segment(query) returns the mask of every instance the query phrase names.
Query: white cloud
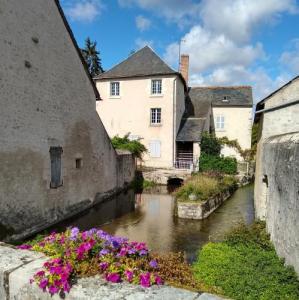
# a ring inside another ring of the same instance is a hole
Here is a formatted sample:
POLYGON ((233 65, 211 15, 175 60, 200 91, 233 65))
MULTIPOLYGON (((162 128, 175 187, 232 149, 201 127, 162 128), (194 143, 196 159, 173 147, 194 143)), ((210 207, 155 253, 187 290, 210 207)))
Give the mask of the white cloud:
MULTIPOLYGON (((220 66, 235 65, 240 65, 247 66, 256 60, 265 57, 261 43, 254 46, 250 45, 239 46, 224 35, 216 35, 198 25, 191 28, 191 30, 183 37, 182 52, 190 55, 190 69, 192 73, 201 72, 206 72, 212 69, 220 66)), ((179 45, 175 43, 169 45, 166 51, 165 60, 170 64, 174 65, 178 58, 178 51, 179 45)))
POLYGON ((135 20, 137 28, 142 32, 148 30, 151 26, 151 20, 148 19, 141 15, 137 16, 135 20))
POLYGON ((101 0, 86 0, 68 1, 68 0, 63 2, 65 2, 65 7, 66 15, 70 17, 71 19, 75 21, 90 22, 94 21, 96 17, 98 17, 102 12, 104 8, 104 6, 101 0))
POLYGON ((153 48, 154 42, 151 40, 146 40, 139 38, 138 37, 135 41, 135 46, 136 44, 137 50, 138 50, 146 46, 151 46, 149 47, 153 48))
POLYGON ((288 51, 286 51, 281 55, 280 62, 283 64, 292 71, 298 75, 299 71, 299 37, 298 39, 294 39, 292 42, 292 49, 291 49, 288 51))
POLYGON ((232 40, 240 42, 248 41, 250 38, 254 29, 262 23, 267 24, 271 23, 279 18, 283 12, 294 13, 298 10, 296 6, 296 0, 220 0, 203 0, 201 7, 200 14, 205 28, 214 32, 224 34, 232 40))

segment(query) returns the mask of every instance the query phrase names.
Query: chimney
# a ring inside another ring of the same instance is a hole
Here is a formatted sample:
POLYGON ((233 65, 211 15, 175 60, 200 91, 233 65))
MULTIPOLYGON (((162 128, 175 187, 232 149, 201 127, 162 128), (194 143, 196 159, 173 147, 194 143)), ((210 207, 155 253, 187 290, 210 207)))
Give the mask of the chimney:
POLYGON ((185 80, 188 87, 189 66, 189 55, 183 54, 181 55, 180 68, 180 72, 185 80))

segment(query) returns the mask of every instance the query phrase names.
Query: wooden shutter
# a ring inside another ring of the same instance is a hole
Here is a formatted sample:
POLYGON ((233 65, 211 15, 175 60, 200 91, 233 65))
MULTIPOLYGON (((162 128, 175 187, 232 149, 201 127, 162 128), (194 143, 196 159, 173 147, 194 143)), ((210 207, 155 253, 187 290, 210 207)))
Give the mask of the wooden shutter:
POLYGON ((51 147, 50 150, 51 171, 51 180, 50 187, 52 188, 56 188, 62 185, 62 170, 61 172, 62 167, 61 163, 61 159, 62 151, 63 153, 62 147, 51 147))
POLYGON ((161 157, 161 142, 158 140, 152 140, 151 142, 150 140, 149 148, 150 152, 150 156, 154 158, 158 158, 161 157))

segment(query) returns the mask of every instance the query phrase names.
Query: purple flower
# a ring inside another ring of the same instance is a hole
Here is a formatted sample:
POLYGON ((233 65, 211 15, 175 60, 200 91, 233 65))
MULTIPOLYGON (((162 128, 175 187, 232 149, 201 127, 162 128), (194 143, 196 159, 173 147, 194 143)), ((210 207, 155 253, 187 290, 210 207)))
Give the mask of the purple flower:
POLYGON ((112 242, 112 246, 115 248, 119 248, 120 244, 118 241, 114 240, 112 242))
POLYGON ((42 270, 40 271, 38 271, 35 275, 39 277, 43 277, 45 274, 46 273, 42 270))
POLYGON ((148 251, 143 249, 144 250, 140 250, 139 253, 140 256, 146 256, 148 253, 148 251))
POLYGON ((101 262, 99 265, 100 267, 103 271, 107 269, 109 265, 109 263, 107 262, 101 262))
POLYGON ((46 289, 44 288, 46 288, 48 283, 48 279, 46 278, 45 278, 41 280, 39 284, 39 287, 44 290, 46 289))
POLYGON ((110 274, 106 274, 106 280, 114 283, 117 283, 121 281, 121 277, 120 276, 118 273, 108 273, 110 274))
POLYGON ((104 256, 110 253, 110 250, 108 249, 103 249, 99 252, 100 256, 104 256))
POLYGON ((53 295, 56 293, 58 293, 59 289, 59 288, 52 285, 49 287, 49 292, 52 296, 53 295))
POLYGON ((76 240, 80 231, 79 230, 77 227, 75 227, 71 229, 70 241, 71 240, 73 241, 76 240))
POLYGON ((140 284, 144 287, 150 287, 150 273, 148 272, 146 273, 144 273, 140 274, 140 284))
POLYGON ((63 284, 63 289, 65 292, 69 292, 70 290, 70 285, 66 280, 63 284))
POLYGON ((149 264, 150 266, 151 267, 155 269, 158 267, 158 264, 156 260, 151 260, 149 264))
POLYGON ((136 249, 132 248, 128 250, 128 254, 130 255, 134 255, 137 251, 136 249))

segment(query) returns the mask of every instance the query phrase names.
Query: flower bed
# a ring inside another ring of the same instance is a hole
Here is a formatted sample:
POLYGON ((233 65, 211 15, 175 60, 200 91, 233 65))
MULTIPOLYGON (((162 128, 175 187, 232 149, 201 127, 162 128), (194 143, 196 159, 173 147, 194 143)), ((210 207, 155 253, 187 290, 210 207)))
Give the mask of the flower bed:
POLYGON ((186 288, 193 290, 205 290, 201 283, 196 281, 192 273, 191 267, 184 260, 184 256, 179 253, 167 253, 167 255, 161 255, 150 252, 145 243, 131 242, 124 238, 116 237, 110 235, 102 230, 92 229, 82 232, 77 228, 70 228, 62 233, 53 233, 48 236, 42 238, 38 237, 33 241, 17 247, 21 249, 27 249, 44 253, 50 258, 44 265, 43 269, 38 271, 31 280, 31 283, 35 283, 46 292, 52 294, 60 294, 62 297, 69 292, 72 285, 76 278, 96 275, 101 274, 107 281, 115 283, 126 282, 140 285, 144 287, 149 287, 152 285, 160 285, 166 282, 174 286, 186 288))

